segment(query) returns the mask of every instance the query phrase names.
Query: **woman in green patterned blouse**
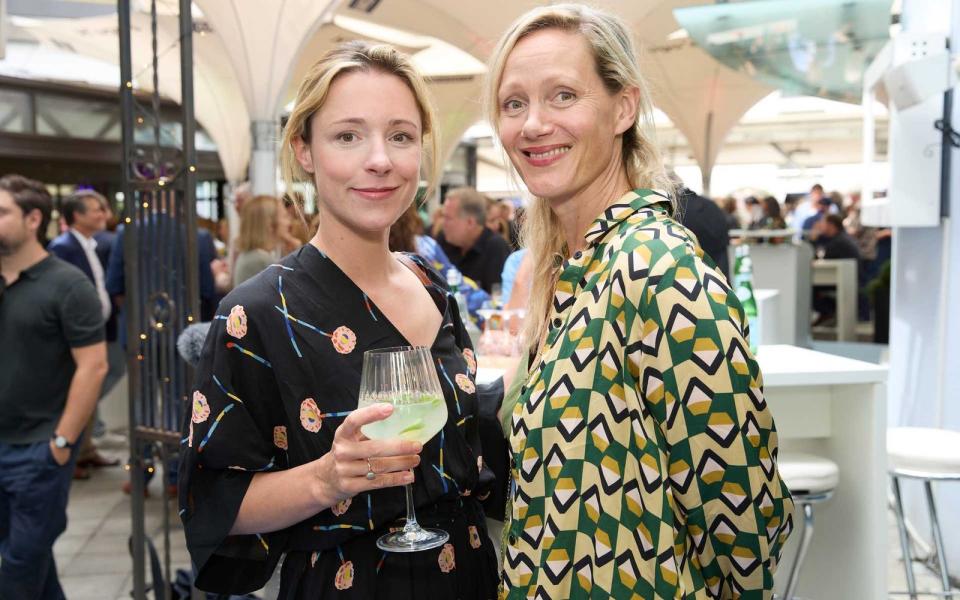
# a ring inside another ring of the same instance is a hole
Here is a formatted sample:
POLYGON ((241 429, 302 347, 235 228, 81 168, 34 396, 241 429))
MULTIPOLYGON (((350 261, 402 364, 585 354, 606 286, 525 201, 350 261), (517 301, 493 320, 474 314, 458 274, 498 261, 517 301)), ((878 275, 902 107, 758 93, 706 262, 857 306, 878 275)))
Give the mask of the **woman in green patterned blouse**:
POLYGON ((510 159, 534 197, 524 229, 536 270, 525 331, 532 352, 501 409, 512 452, 512 478, 501 595, 510 598, 769 598, 781 549, 793 525, 793 503, 776 470, 777 434, 763 395, 761 373, 750 351, 745 313, 725 279, 703 255, 694 236, 674 219, 667 179, 648 126, 652 109, 628 30, 617 17, 575 4, 539 7, 517 19, 492 55, 488 87, 489 116, 510 159))

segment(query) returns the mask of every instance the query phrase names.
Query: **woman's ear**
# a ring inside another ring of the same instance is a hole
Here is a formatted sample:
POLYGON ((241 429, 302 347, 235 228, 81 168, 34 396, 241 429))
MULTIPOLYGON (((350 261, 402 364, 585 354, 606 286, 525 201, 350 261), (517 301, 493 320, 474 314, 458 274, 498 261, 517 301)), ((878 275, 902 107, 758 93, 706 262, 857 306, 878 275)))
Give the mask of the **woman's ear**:
POLYGON ((314 168, 312 160, 312 153, 308 144, 304 141, 302 137, 299 136, 293 139, 293 143, 296 160, 307 173, 314 173, 314 168))
POLYGON ((617 107, 617 115, 616 134, 622 134, 632 128, 636 120, 639 108, 640 92, 639 88, 631 86, 621 91, 619 97, 617 107))

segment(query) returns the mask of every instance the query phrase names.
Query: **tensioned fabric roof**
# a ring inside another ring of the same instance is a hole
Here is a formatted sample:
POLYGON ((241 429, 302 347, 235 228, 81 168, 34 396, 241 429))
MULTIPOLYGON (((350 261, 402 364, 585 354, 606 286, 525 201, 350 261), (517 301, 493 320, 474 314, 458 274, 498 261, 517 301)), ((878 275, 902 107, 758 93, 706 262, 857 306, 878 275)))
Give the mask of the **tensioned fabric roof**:
MULTIPOLYGON (((451 152, 466 129, 479 118, 483 63, 499 36, 518 15, 539 3, 523 0, 486 0, 482 2, 450 2, 446 0, 284 0, 195 0, 194 16, 198 33, 194 35, 196 117, 217 145, 227 178, 235 182, 243 180, 251 149, 249 121, 276 119, 293 95, 297 82, 322 52, 339 41, 360 37, 392 43, 407 51, 428 78, 438 106, 445 154, 451 152)), ((674 8, 703 4, 700 0, 635 0, 616 2, 607 0, 598 3, 625 18, 644 49, 642 57, 654 102, 683 133, 704 173, 710 172, 726 133, 755 102, 772 92, 772 88, 724 66, 683 37, 669 36, 679 28, 672 12, 674 8)), ((45 19, 28 31, 35 39, 109 61, 117 62, 116 16, 77 19, 45 19)), ((175 16, 161 14, 158 21, 161 57, 159 89, 165 95, 179 101, 178 34, 175 16)), ((149 14, 133 14, 136 86, 151 90, 149 14)))

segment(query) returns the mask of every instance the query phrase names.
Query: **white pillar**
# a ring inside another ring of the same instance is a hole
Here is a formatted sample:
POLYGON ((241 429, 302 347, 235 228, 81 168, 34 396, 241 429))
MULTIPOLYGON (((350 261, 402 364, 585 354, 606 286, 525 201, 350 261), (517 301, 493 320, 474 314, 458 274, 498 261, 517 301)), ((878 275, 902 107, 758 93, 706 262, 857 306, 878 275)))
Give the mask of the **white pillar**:
POLYGON ((277 166, 277 149, 279 137, 279 128, 275 120, 256 120, 251 123, 251 134, 253 145, 253 152, 250 163, 250 178, 253 195, 259 195, 263 194, 272 195, 276 194, 277 166))
MULTIPOLYGON (((938 427, 960 431, 960 382, 957 369, 960 364, 960 259, 960 149, 943 149, 951 154, 950 167, 948 216, 937 227, 895 228, 892 251, 889 404, 889 426, 904 425, 938 427)), ((902 20, 905 31, 942 31, 946 22, 951 24, 951 54, 956 57, 960 48, 960 0, 904 0, 902 20)), ((960 505, 960 483, 934 484, 940 522, 946 547, 947 560, 952 576, 960 578, 960 513, 953 509, 960 505)), ((927 542, 932 542, 925 505, 920 486, 907 480, 903 483, 908 518, 915 524, 927 542)), ((955 130, 960 128, 960 86, 955 86, 951 119, 955 130)))

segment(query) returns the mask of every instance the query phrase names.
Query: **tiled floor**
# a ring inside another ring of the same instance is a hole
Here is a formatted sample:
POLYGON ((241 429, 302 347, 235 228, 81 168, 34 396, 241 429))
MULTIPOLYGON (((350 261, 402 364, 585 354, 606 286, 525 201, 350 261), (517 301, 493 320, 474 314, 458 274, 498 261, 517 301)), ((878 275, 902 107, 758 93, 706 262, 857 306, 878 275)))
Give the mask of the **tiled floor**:
MULTIPOLYGON (((132 587, 131 562, 127 548, 130 525, 130 500, 119 490, 127 474, 121 467, 98 470, 91 480, 74 482, 68 511, 69 523, 67 530, 59 539, 54 548, 58 569, 68 600, 129 600, 132 587)), ((161 498, 160 477, 155 477, 151 487, 151 496, 146 503, 147 529, 162 554, 162 522, 164 502, 161 498)), ((888 590, 906 591, 905 578, 895 526, 891 517, 889 529, 888 590)), ((174 567, 186 568, 188 561, 175 503, 171 503, 169 513, 172 526, 171 537, 172 542, 171 557, 174 567)), ((918 564, 915 569, 919 590, 932 591, 940 589, 939 579, 918 564)), ((114 440, 117 447, 111 449, 109 444, 103 444, 105 451, 120 455, 122 440, 118 435, 114 440)), ((268 598, 277 597, 273 582, 262 596, 268 598)), ((890 598, 907 598, 896 594, 890 598)))

